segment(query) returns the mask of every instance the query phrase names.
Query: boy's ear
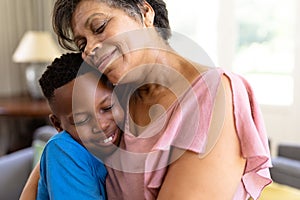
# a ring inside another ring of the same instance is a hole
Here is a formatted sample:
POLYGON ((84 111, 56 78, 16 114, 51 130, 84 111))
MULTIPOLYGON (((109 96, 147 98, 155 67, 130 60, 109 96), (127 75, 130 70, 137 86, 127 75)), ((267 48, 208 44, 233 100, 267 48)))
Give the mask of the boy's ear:
POLYGON ((63 131, 63 127, 62 129, 61 124, 60 120, 55 116, 57 115, 51 114, 49 116, 50 121, 57 131, 59 132, 63 131))

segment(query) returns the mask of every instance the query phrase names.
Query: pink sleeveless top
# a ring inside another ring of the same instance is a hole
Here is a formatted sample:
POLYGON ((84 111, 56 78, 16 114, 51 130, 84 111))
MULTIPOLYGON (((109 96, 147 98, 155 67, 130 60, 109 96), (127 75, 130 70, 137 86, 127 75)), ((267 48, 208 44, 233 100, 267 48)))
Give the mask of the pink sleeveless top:
POLYGON ((154 121, 137 137, 133 136, 129 131, 129 120, 125 120, 125 133, 120 145, 120 149, 107 159, 106 163, 109 175, 106 182, 108 199, 127 199, 129 200, 156 199, 166 174, 171 146, 192 151, 197 153, 201 156, 211 150, 207 143, 208 131, 210 126, 215 97, 223 75, 228 77, 231 84, 235 124, 241 147, 242 154, 247 161, 244 173, 234 199, 238 200, 252 198, 257 199, 265 186, 271 183, 269 168, 271 165, 270 155, 267 138, 262 116, 258 105, 253 95, 253 91, 247 82, 241 77, 217 68, 213 68, 204 73, 191 85, 191 89, 180 96, 178 101, 171 106, 164 114, 154 121))

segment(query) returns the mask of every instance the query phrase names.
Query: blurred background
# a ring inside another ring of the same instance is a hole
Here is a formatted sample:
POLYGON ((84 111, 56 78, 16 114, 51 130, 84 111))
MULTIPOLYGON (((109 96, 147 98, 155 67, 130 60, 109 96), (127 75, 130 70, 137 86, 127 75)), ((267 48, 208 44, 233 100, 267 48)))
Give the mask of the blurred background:
POLYGON ((45 101, 42 97, 40 89, 38 86, 37 80, 46 67, 53 59, 61 54, 52 30, 51 21, 51 11, 54 1, 50 0, 0 0, 0 22, 1 26, 0 41, 0 58, 1 62, 0 67, 0 156, 23 148, 31 145, 34 130, 42 125, 49 124, 48 119, 49 109, 45 101))
POLYGON ((276 153, 278 144, 283 142, 300 143, 300 130, 298 117, 300 113, 300 38, 296 36, 300 34, 300 2, 295 0, 215 0, 205 1, 185 0, 184 2, 177 0, 168 0, 168 5, 171 24, 173 31, 179 32, 189 37, 202 47, 207 53, 217 67, 222 67, 231 70, 244 76, 252 85, 257 98, 261 106, 272 148, 272 154, 276 153))

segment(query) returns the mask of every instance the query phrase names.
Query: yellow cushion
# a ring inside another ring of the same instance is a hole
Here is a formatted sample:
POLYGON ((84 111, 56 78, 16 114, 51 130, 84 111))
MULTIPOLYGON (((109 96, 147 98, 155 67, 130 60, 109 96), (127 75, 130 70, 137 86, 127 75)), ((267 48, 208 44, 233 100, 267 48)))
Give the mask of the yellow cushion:
POLYGON ((35 166, 40 159, 43 152, 44 148, 46 144, 46 142, 41 140, 37 140, 37 139, 33 141, 33 145, 32 145, 34 149, 33 165, 34 168, 35 166))
POLYGON ((263 191, 259 200, 300 200, 300 190, 292 187, 276 183, 273 182, 273 183, 267 186, 263 191))

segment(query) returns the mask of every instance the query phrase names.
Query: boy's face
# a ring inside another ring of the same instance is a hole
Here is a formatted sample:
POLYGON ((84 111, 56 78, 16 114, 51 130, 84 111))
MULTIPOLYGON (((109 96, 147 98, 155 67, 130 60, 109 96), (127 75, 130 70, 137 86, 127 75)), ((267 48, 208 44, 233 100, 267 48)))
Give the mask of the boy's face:
POLYGON ((122 128, 124 119, 124 113, 116 97, 112 95, 112 91, 101 83, 96 75, 90 72, 76 78, 72 81, 54 91, 55 98, 50 105, 55 116, 50 117, 52 122, 57 128, 59 131, 63 129, 70 133, 75 140, 82 144, 97 157, 103 158, 113 152, 118 146, 121 136, 121 131, 118 125, 122 128))

